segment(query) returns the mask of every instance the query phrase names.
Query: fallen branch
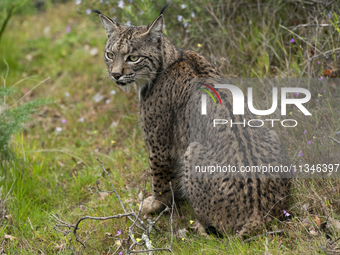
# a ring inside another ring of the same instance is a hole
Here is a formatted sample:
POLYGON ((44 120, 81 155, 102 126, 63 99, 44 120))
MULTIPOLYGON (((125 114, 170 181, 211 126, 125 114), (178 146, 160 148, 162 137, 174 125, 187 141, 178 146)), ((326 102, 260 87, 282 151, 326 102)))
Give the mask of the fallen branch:
MULTIPOLYGON (((129 227, 128 238, 123 240, 128 244, 131 240, 132 243, 125 252, 126 254, 139 253, 148 253, 149 255, 153 255, 153 251, 167 251, 173 253, 172 249, 173 237, 173 229, 172 225, 173 223, 174 199, 174 195, 171 182, 169 183, 172 195, 172 204, 171 209, 167 206, 154 221, 147 219, 147 225, 140 218, 142 208, 145 197, 145 193, 147 178, 146 176, 145 184, 141 206, 136 214, 130 207, 131 212, 128 212, 114 186, 110 176, 103 164, 98 158, 103 170, 107 175, 113 191, 106 191, 100 188, 100 184, 98 180, 96 183, 97 191, 93 191, 93 187, 89 186, 89 189, 92 194, 100 193, 101 192, 114 193, 119 201, 124 213, 122 214, 118 214, 106 217, 102 217, 84 216, 78 219, 75 224, 68 223, 60 219, 59 215, 51 214, 52 216, 57 222, 54 227, 55 231, 62 233, 67 239, 69 243, 68 247, 74 254, 75 252, 72 246, 72 236, 74 236, 76 241, 81 244, 83 248, 87 248, 85 242, 78 236, 77 231, 81 222, 85 220, 90 220, 103 221, 113 219, 126 218, 133 222, 129 227), (163 248, 154 248, 150 239, 150 234, 153 229, 160 231, 155 225, 163 214, 170 211, 171 210, 170 218, 171 236, 170 246, 163 248), (135 238, 134 229, 135 226, 142 230, 142 238, 137 241, 135 238), (139 246, 145 246, 147 249, 139 250, 133 250, 136 245, 139 246), (66 230, 62 230, 59 228, 66 228, 66 230), (71 233, 74 235, 69 235, 71 233), (143 240, 143 242, 139 241, 143 240)), ((122 243, 121 242, 113 254, 116 254, 122 247, 122 243)), ((112 247, 110 247, 109 252, 110 252, 112 247)))

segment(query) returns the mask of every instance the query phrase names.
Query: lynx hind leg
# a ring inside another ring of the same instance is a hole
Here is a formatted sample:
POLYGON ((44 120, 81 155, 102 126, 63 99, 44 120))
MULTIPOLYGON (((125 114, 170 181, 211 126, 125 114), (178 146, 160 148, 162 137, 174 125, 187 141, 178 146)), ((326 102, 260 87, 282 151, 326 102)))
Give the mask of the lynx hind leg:
POLYGON ((260 215, 253 215, 246 224, 243 225, 240 231, 237 231, 237 236, 241 238, 241 239, 244 238, 248 237, 263 230, 265 226, 263 219, 260 215))
MULTIPOLYGON (((229 178, 224 175, 219 175, 215 178, 206 173, 200 173, 196 176, 194 167, 197 162, 213 166, 216 162, 214 155, 210 153, 208 148, 199 143, 191 143, 185 154, 184 161, 185 166, 183 184, 187 193, 187 196, 199 222, 206 232, 214 233, 214 227, 216 233, 225 234, 236 231, 239 237, 245 237, 261 231, 265 225, 263 216, 275 203, 278 199, 278 195, 277 188, 281 189, 282 185, 274 180, 268 179, 229 178), (259 197, 256 189, 268 191, 268 196, 264 195, 259 197)), ((269 220, 268 216, 265 220, 269 220)))

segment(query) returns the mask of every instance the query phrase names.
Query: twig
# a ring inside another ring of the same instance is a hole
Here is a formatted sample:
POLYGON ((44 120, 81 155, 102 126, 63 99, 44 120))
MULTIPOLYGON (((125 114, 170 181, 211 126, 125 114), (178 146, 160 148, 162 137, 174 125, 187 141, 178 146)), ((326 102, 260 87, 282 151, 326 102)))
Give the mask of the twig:
POLYGON ((0 41, 2 36, 2 35, 4 32, 9 20, 10 20, 11 17, 13 13, 14 9, 16 5, 15 3, 12 3, 11 8, 10 6, 8 13, 7 11, 7 15, 4 21, 0 30, 0 41))
POLYGON ((53 214, 51 214, 56 220, 66 225, 66 226, 70 228, 76 226, 74 225, 69 224, 71 223, 67 223, 63 221, 53 214))
MULTIPOLYGON (((331 136, 330 134, 329 137, 329 138, 338 144, 340 144, 340 141, 339 141, 331 136)), ((335 132, 335 134, 340 134, 340 132, 335 132)))
MULTIPOLYGON (((289 29, 291 29, 293 31, 301 27, 313 27, 311 26, 324 27, 333 26, 333 24, 300 24, 300 25, 289 27, 289 29)), ((339 24, 340 22, 336 22, 336 24, 339 24)))
POLYGON ((289 195, 287 195, 277 201, 268 211, 267 214, 262 218, 265 218, 269 215, 270 211, 274 208, 276 204, 287 198, 289 195))
MULTIPOLYGON (((116 254, 121 247, 122 247, 122 242, 119 246, 112 255, 116 254)), ((107 253, 108 255, 111 249, 111 246, 109 250, 107 253)))
POLYGON ((321 54, 325 55, 325 57, 326 57, 325 53, 323 53, 318 49, 314 46, 309 43, 300 36, 288 28, 280 24, 279 26, 298 37, 299 39, 303 41, 308 45, 313 48, 321 54))
POLYGON ((333 49, 323 52, 322 54, 316 55, 310 58, 303 63, 310 62, 315 59, 321 57, 319 56, 323 55, 327 58, 332 55, 335 54, 339 53, 340 52, 340 48, 335 48, 337 49, 333 49), (328 53, 333 53, 331 54, 328 53))
MULTIPOLYGON (((68 223, 60 219, 59 215, 51 214, 52 216, 57 222, 54 227, 54 230, 61 233, 66 236, 69 242, 68 248, 75 252, 71 245, 72 241, 72 236, 68 235, 72 233, 78 243, 79 242, 83 248, 86 248, 85 242, 81 240, 77 233, 77 231, 81 222, 86 219, 103 221, 113 219, 123 218, 127 218, 131 220, 132 224, 129 228, 128 238, 123 240, 128 243, 131 239, 132 243, 127 250, 125 254, 138 253, 148 253, 149 255, 153 255, 153 251, 167 251, 173 253, 172 249, 173 237, 173 218, 172 220, 175 202, 174 201, 174 195, 171 182, 169 183, 171 191, 172 197, 172 203, 170 219, 171 235, 171 241, 169 246, 164 248, 153 248, 151 243, 150 236, 152 229, 156 229, 156 231, 160 231, 155 225, 164 213, 171 210, 168 206, 159 214, 155 221, 149 219, 147 220, 148 226, 145 225, 143 221, 139 218, 141 213, 142 208, 145 197, 146 183, 149 175, 146 175, 143 198, 137 214, 130 208, 131 212, 127 212, 126 208, 125 208, 119 195, 116 191, 113 184, 109 174, 106 170, 102 162, 98 159, 104 171, 108 177, 113 191, 105 191, 101 189, 98 181, 96 184, 98 191, 93 193, 93 187, 90 186, 89 189, 92 194, 102 192, 115 193, 125 213, 121 214, 118 214, 106 217, 100 217, 84 216, 79 218, 75 224, 68 223), (133 227, 135 226, 140 228, 143 232, 140 240, 134 236, 133 227), (136 246, 143 246, 145 245, 147 249, 141 250, 131 250, 136 246), (59 228, 68 228, 64 231, 59 228), (136 223, 139 222, 143 227, 140 226, 136 223), (143 243, 138 241, 143 240, 143 243), (134 217, 135 219, 131 218, 134 217)), ((113 254, 116 254, 122 246, 122 242, 118 247, 113 254)), ((112 247, 110 247, 109 252, 111 251, 112 247)))
POLYGON ((214 13, 212 9, 213 9, 210 3, 208 3, 208 5, 210 8, 210 9, 207 7, 204 8, 209 12, 209 15, 210 13, 218 24, 222 31, 224 30, 224 28, 219 20, 214 13))
POLYGON ((50 79, 50 77, 47 78, 40 82, 30 90, 26 93, 17 101, 10 107, 12 107, 16 106, 18 103, 19 102, 24 98, 31 92, 36 88, 42 84, 46 81, 50 79))
MULTIPOLYGON (((97 161, 101 164, 102 168, 108 177, 112 188, 112 191, 106 191, 99 189, 99 191, 111 193, 115 193, 115 194, 121 205, 125 213, 127 213, 126 208, 125 208, 123 203, 120 198, 120 197, 115 189, 111 180, 110 174, 107 172, 102 162, 97 158, 97 161)), ((135 225, 144 231, 146 229, 142 227, 137 224, 135 225)), ((143 223, 137 216, 137 220, 139 220, 142 225, 143 223)), ((127 218, 134 222, 134 220, 130 217, 127 218)), ((99 187, 99 183, 98 182, 97 187, 99 187)))
MULTIPOLYGON (((103 162, 101 162, 97 157, 97 161, 100 163, 103 170, 105 172, 109 179, 112 189, 112 191, 111 192, 105 191, 109 193, 110 193, 114 192, 120 203, 125 213, 127 213, 127 212, 122 201, 121 201, 120 197, 115 189, 111 180, 111 178, 109 174, 106 170, 103 164, 103 162)), ((97 187, 99 185, 98 183, 97 187)), ((102 191, 104 190, 99 190, 102 191)))
POLYGON ((334 3, 334 2, 338 0, 334 0, 328 4, 323 8, 325 9, 322 9, 322 12, 328 7, 334 3))
POLYGON ((147 184, 148 175, 146 171, 145 183, 144 186, 144 190, 142 199, 141 204, 139 208, 138 214, 135 221, 133 223, 130 227, 130 228, 134 228, 133 227, 136 223, 136 222, 138 219, 140 215, 142 208, 145 197, 146 187, 146 182, 147 184))
POLYGON ((117 218, 127 217, 134 214, 135 213, 128 213, 124 214, 119 214, 111 216, 105 217, 99 217, 85 216, 80 218, 75 225, 73 231, 74 236, 76 237, 76 241, 78 241, 85 249, 86 247, 85 245, 78 236, 76 232, 79 228, 78 225, 79 227, 80 222, 86 219, 99 220, 105 220, 117 218))

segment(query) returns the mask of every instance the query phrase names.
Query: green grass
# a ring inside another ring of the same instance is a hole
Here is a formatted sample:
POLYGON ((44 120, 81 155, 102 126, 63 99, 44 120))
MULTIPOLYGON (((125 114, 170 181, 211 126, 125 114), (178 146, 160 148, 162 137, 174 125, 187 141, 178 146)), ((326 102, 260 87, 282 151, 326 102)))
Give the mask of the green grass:
MULTIPOLYGON (((97 18, 75 12, 79 8, 72 2, 55 6, 34 15, 15 15, 0 42, 1 61, 5 58, 9 66, 9 75, 5 81, 7 86, 17 83, 18 93, 9 102, 10 106, 26 94, 20 102, 27 102, 37 98, 53 98, 57 104, 43 107, 26 131, 13 137, 12 146, 16 156, 15 160, 0 163, 2 195, 6 210, 0 221, 0 238, 1 246, 7 254, 54 254, 72 254, 65 246, 59 251, 56 246, 68 243, 62 235, 53 229, 55 222, 49 214, 56 213, 65 221, 74 223, 82 215, 107 216, 123 212, 112 194, 101 200, 99 195, 91 195, 87 186, 94 186, 98 179, 105 188, 109 189, 108 181, 96 159, 103 161, 123 201, 137 210, 137 198, 144 185, 143 169, 148 169, 148 154, 143 139, 138 116, 138 100, 135 92, 125 93, 106 78, 106 68, 101 56, 105 40, 105 32, 97 18), (99 93, 104 97, 97 103, 93 97, 99 93), (98 55, 91 56, 90 49, 98 48, 98 55), (5 238, 5 234, 17 237, 12 241, 5 238), (65 32, 68 26, 72 27, 70 34, 65 32), (57 132, 56 127, 61 127, 63 131, 57 132), (40 81, 50 78, 38 86, 40 81), (114 96, 109 92, 116 90, 114 96)), ((311 50, 304 42, 289 44, 291 34, 279 27, 271 12, 262 17, 253 7, 246 6, 243 13, 225 19, 225 13, 216 11, 215 16, 227 29, 218 29, 217 21, 207 12, 196 8, 210 7, 208 3, 203 2, 192 9, 196 12, 202 11, 202 15, 190 18, 191 12, 186 9, 181 10, 190 24, 189 33, 185 32, 183 25, 176 21, 176 15, 167 10, 171 18, 166 17, 167 33, 178 46, 199 51, 217 66, 228 77, 295 77, 306 76, 319 77, 328 63, 337 63, 334 57, 329 60, 317 59, 311 62, 307 74, 305 70, 306 53, 311 50), (216 43, 226 47, 214 47, 216 43), (249 16, 252 10, 254 16, 249 16)), ((291 206, 287 209, 292 214, 291 221, 272 224, 290 230, 290 236, 263 237, 249 243, 241 242, 233 234, 223 239, 206 239, 192 232, 184 239, 174 238, 174 254, 262 254, 267 251, 273 254, 323 253, 320 247, 325 245, 327 236, 321 231, 318 237, 311 236, 301 222, 307 217, 311 217, 310 227, 317 228, 312 218, 317 214, 324 222, 328 215, 338 219, 340 183, 336 180, 322 179, 308 181, 299 179, 293 182, 294 195, 291 206), (310 211, 307 216, 302 208, 306 203, 310 211)), ((313 119, 309 122, 308 137, 301 139, 304 128, 286 132, 279 132, 291 157, 295 156, 301 145, 297 141, 307 142, 314 135, 320 140, 321 131, 320 120, 326 120, 326 131, 332 133, 339 130, 339 113, 335 102, 323 101, 313 109, 313 119)), ((103 222, 85 221, 78 232, 81 238, 86 239, 88 247, 84 250, 73 241, 74 248, 87 254, 104 254, 115 242, 105 239, 105 232, 114 234, 121 229, 126 238, 128 222, 123 219, 103 222)), ((155 247, 164 247, 169 241, 169 215, 164 215, 159 225, 162 233, 152 238, 155 247)), ((190 227, 190 220, 196 220, 188 205, 184 203, 181 207, 182 217, 175 216, 175 230, 190 227)), ((327 36, 320 34, 320 45, 328 41, 323 51, 335 47, 340 35, 329 28, 327 36)), ((306 152, 306 162, 318 162, 326 145, 336 149, 337 144, 321 143, 319 150, 306 152)), ((150 17, 145 13, 140 23, 151 22, 150 17)), ((290 6, 270 6, 281 10, 280 15, 290 6)), ((6 72, 6 65, 0 61, 0 74, 6 72)), ((241 3, 223 7, 239 10, 241 3)), ((331 88, 327 88, 329 96, 335 93, 331 88)), ((122 15, 122 23, 131 17, 122 15)), ((314 93, 319 93, 320 88, 313 88, 314 93)), ((148 181, 147 194, 152 189, 148 181)), ((218 10, 217 3, 212 10, 218 10)), ((149 2, 144 2, 146 10, 149 2)), ((287 18, 295 15, 288 13, 287 18)), ((264 87, 260 92, 267 92, 264 87)), ((302 17, 300 23, 306 22, 302 17)))

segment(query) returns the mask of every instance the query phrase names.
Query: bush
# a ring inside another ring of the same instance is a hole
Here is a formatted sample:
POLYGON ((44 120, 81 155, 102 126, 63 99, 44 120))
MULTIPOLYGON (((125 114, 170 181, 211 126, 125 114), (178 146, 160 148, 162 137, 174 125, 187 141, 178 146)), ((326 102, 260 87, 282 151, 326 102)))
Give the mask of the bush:
MULTIPOLYGON (((37 99, 17 107, 14 107, 7 104, 6 101, 8 97, 13 95, 17 91, 11 87, 4 87, 1 83, 0 90, 0 121, 0 160, 8 159, 11 154, 9 147, 9 143, 10 139, 13 134, 21 132, 25 127, 25 123, 31 121, 32 117, 32 113, 36 112, 39 106, 50 103, 51 101, 47 99, 37 99)), ((16 103, 12 105, 16 105, 16 103)))

